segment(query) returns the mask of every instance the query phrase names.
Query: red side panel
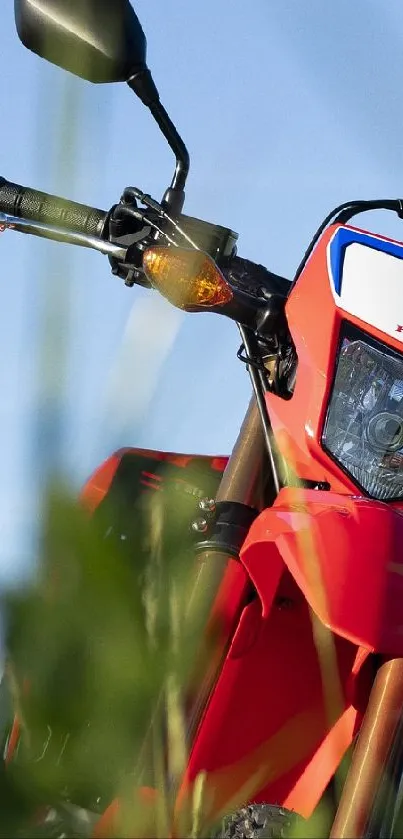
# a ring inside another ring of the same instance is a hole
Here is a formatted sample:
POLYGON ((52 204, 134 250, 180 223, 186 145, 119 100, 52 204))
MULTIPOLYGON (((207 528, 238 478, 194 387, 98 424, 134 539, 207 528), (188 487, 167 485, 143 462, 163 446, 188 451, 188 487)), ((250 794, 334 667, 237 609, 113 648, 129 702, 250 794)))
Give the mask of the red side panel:
MULTIPOLYGON (((228 461, 228 457, 193 455, 182 454, 144 449, 130 448, 122 448, 113 454, 97 468, 88 480, 81 493, 80 499, 85 507, 91 514, 95 510, 108 494, 121 462, 126 456, 133 457, 147 461, 154 461, 158 464, 168 464, 183 469, 195 464, 205 464, 212 472, 217 473, 217 478, 223 472, 228 461)), ((142 475, 140 483, 153 489, 157 489, 156 482, 159 477, 146 471, 142 475)))
POLYGON ((112 455, 95 470, 84 486, 80 495, 80 499, 86 509, 91 513, 93 512, 105 497, 109 489, 123 455, 127 449, 121 449, 112 455))

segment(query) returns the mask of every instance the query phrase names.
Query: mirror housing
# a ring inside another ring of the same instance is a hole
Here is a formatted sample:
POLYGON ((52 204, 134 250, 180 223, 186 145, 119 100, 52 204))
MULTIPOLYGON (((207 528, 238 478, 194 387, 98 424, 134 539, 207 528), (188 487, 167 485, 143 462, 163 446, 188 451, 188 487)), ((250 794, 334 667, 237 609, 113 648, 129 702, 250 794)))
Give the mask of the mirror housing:
POLYGON ((131 77, 146 69, 146 39, 140 23, 129 0, 14 0, 15 21, 19 38, 26 47, 38 55, 78 76, 95 83, 107 83, 128 81, 131 77))

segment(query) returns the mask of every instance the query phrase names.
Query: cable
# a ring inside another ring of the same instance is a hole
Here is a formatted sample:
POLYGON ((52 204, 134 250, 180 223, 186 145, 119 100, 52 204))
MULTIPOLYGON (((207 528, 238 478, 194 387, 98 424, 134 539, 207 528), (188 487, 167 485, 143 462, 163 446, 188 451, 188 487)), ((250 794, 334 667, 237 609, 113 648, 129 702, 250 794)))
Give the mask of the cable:
MULTIPOLYGON (((249 364, 248 370, 255 396, 262 424, 266 447, 272 473, 273 485, 277 495, 284 484, 280 477, 280 469, 277 462, 277 454, 275 450, 275 443, 271 424, 264 396, 266 385, 263 372, 256 366, 249 364)), ((252 358, 256 353, 256 348, 254 345, 256 341, 254 334, 251 330, 238 323, 237 325, 248 357, 252 358)))

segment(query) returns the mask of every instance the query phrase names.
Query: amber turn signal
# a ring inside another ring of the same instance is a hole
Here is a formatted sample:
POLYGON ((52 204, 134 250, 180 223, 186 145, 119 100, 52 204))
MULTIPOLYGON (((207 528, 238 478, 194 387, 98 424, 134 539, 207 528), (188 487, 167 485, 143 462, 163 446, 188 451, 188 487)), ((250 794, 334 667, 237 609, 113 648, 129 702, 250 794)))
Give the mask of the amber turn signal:
POLYGON ((155 246, 146 250, 143 257, 143 269, 150 283, 170 302, 177 307, 189 311, 194 311, 223 305, 231 301, 233 292, 214 262, 208 255, 201 251, 170 247, 161 247, 155 246))

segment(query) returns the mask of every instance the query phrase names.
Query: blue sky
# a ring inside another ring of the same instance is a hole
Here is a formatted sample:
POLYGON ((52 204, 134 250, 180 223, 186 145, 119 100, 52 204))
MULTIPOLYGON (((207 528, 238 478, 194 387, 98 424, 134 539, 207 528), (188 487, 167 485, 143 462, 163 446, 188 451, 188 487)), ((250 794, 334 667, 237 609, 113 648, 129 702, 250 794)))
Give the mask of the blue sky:
MULTIPOLYGON (((239 234, 239 252, 290 277, 314 229, 331 207, 348 198, 403 196, 403 11, 400 0, 340 0, 332 4, 317 0, 198 0, 166 0, 162 3, 134 2, 147 35, 149 63, 163 99, 191 151, 191 173, 188 181, 186 212, 234 228, 239 234)), ((187 451, 229 453, 249 398, 248 376, 235 357, 239 342, 235 326, 213 315, 181 315, 151 293, 136 288, 129 290, 110 274, 107 260, 96 254, 6 232, 0 239, 0 580, 11 579, 30 559, 37 498, 45 464, 57 462, 77 487, 101 459, 123 444, 187 451)), ((40 61, 21 46, 15 33, 11 0, 2 3, 0 39, 1 174, 12 180, 106 209, 117 200, 123 187, 132 183, 160 198, 171 177, 174 159, 149 114, 125 86, 92 86, 40 61)), ((403 230, 394 223, 386 230, 403 239, 403 230)))

